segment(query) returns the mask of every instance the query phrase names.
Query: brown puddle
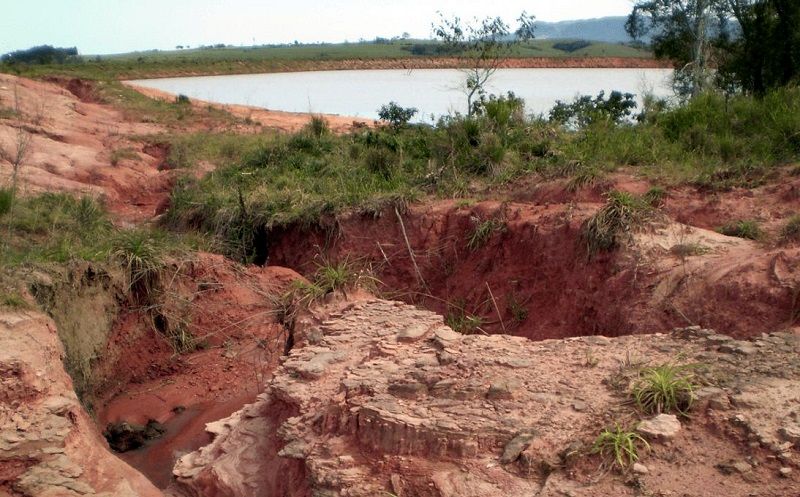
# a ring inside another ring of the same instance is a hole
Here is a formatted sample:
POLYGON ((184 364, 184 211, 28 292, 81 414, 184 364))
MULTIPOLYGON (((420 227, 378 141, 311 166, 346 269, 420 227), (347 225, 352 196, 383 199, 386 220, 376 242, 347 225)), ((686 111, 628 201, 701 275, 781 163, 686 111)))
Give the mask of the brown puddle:
POLYGON ((227 417, 245 405, 255 400, 255 393, 249 392, 222 402, 211 401, 189 406, 180 412, 174 413, 162 423, 167 432, 161 437, 150 441, 141 448, 116 455, 138 470, 158 487, 163 489, 169 486, 172 480, 172 470, 178 458, 209 443, 210 437, 205 430, 205 424, 227 417))

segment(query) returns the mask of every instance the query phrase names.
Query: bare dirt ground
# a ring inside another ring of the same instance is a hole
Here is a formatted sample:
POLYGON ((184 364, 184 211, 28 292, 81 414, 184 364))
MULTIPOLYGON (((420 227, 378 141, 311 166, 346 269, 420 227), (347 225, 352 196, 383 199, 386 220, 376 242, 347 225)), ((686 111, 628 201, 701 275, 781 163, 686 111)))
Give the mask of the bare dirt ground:
MULTIPOLYGON (((297 113, 271 110, 255 107, 240 105, 211 103, 193 98, 191 102, 194 107, 200 108, 211 106, 225 111, 260 126, 287 132, 294 132, 298 131, 308 124, 313 116, 307 113, 297 113)), ((333 132, 340 133, 350 131, 355 127, 370 126, 375 123, 359 118, 329 114, 316 114, 325 119, 333 132)), ((151 98, 167 101, 174 101, 176 95, 156 89, 139 86, 126 81, 126 85, 151 98)))
MULTIPOLYGON (((797 496, 799 491, 800 407, 797 321, 800 247, 778 242, 779 227, 800 207, 800 178, 789 177, 761 188, 709 194, 685 187, 669 190, 661 216, 617 254, 585 260, 577 246, 580 223, 603 205, 602 190, 591 187, 572 193, 563 182, 524 184, 484 202, 432 201, 375 218, 352 215, 337 220, 337 230, 277 232, 268 268, 244 267, 205 253, 177 266, 166 304, 156 310, 127 305, 122 294, 108 294, 116 314, 108 317, 94 369, 99 381, 93 420, 79 404, 61 362, 65 355, 53 321, 39 313, 1 313, 0 323, 0 496, 159 495, 164 491, 178 495, 313 495, 481 496, 510 495, 797 496), (698 401, 676 433, 644 435, 651 441, 635 471, 616 471, 588 448, 599 431, 618 422, 632 429, 648 418, 626 402, 626 388, 640 366, 663 363, 698 364, 698 401), (333 257, 351 256, 374 266, 386 296, 424 305, 428 310, 365 295, 351 295, 310 313, 289 330, 280 324, 280 296, 291 281, 310 271, 317 253, 333 257), (167 427, 167 435, 118 459, 98 434, 111 422, 144 423, 152 419, 167 427), (442 316, 452 311, 445 302, 458 302, 481 318, 486 335, 462 336, 443 325, 442 316), (754 242, 720 235, 712 229, 733 218, 757 218, 768 231, 768 241, 754 242), (506 226, 476 249, 466 243, 479 221, 497 218, 506 226), (176 354, 167 337, 180 328, 203 340, 203 347, 189 354, 176 354), (678 245, 702 246, 695 255, 678 254, 678 245), (290 354, 281 357, 291 331, 290 354)), ((0 182, 10 177, 20 128, 32 141, 19 179, 23 192, 64 191, 103 197, 119 224, 151 220, 169 194, 175 172, 158 169, 164 152, 130 137, 160 132, 157 125, 126 121, 120 111, 92 101, 82 84, 61 85, 0 76, 0 103, 20 109, 23 115, 0 119, 0 182), (111 163, 111 153, 122 147, 132 147, 137 157, 111 163)), ((641 194, 651 185, 623 172, 604 185, 641 194)), ((94 323, 74 298, 76 330, 94 323)))

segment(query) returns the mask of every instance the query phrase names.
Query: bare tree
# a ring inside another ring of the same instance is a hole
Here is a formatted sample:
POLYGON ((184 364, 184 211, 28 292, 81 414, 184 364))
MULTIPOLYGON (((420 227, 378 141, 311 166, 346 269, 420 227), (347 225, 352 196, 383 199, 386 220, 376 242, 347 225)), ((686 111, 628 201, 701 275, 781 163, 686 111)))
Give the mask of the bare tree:
POLYGON ((464 63, 462 69, 466 74, 466 85, 465 92, 467 97, 468 115, 472 115, 486 95, 486 85, 499 67, 503 59, 512 55, 514 46, 534 38, 534 17, 523 12, 518 19, 518 28, 512 33, 508 24, 499 17, 488 17, 482 20, 476 19, 466 24, 458 17, 448 19, 439 11, 439 25, 433 24, 434 35, 447 47, 448 51, 461 58, 464 63))

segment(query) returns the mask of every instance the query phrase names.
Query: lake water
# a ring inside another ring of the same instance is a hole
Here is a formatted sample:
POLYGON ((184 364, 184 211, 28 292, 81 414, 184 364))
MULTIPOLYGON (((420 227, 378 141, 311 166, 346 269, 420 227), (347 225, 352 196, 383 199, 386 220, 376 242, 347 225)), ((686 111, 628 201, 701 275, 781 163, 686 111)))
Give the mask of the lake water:
MULTIPOLYGON (((463 90, 464 72, 452 69, 417 69, 413 70, 371 70, 303 72, 154 79, 132 81, 136 84, 207 101, 226 104, 240 104, 284 111, 335 114, 373 119, 381 105, 394 101, 404 107, 416 107, 419 111, 418 120, 430 121, 430 115, 440 116, 454 111, 465 112, 466 100, 463 90)), ((490 92, 499 94, 511 91, 525 100, 527 113, 546 113, 557 100, 570 100, 578 94, 596 95, 600 91, 617 90, 636 94, 638 99, 646 91, 662 97, 670 96, 671 69, 500 69, 493 77, 489 86, 490 92)))

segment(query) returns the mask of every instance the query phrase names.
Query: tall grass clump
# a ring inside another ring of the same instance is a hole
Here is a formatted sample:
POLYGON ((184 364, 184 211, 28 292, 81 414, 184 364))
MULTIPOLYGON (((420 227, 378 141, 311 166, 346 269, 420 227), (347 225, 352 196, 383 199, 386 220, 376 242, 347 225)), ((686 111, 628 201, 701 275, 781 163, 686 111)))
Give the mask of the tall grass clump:
POLYGON ((763 232, 756 220, 737 220, 727 223, 718 229, 718 232, 724 235, 729 236, 753 240, 760 240, 763 236, 763 232))
POLYGON ((626 237, 630 237, 633 230, 643 221, 650 212, 650 206, 641 199, 627 192, 614 191, 607 193, 607 200, 604 206, 594 215, 585 222, 582 229, 581 238, 587 254, 590 258, 601 252, 611 251, 619 247, 626 237))
POLYGON ((142 229, 134 229, 119 233, 114 241, 112 256, 124 269, 128 278, 128 289, 131 296, 136 302, 144 304, 152 302, 154 295, 160 284, 165 265, 163 257, 164 247, 161 239, 152 232, 142 229))

